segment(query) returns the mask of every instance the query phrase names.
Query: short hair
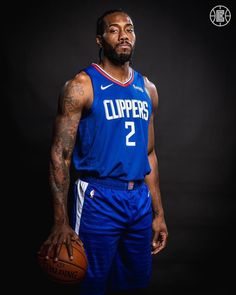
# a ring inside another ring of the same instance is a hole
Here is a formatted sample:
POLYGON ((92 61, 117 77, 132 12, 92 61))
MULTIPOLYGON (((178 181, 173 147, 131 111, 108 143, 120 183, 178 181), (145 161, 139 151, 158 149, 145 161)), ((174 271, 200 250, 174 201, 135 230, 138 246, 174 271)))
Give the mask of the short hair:
POLYGON ((112 14, 118 12, 125 14, 129 16, 129 14, 127 12, 120 8, 121 9, 114 9, 106 11, 100 16, 97 20, 96 35, 103 35, 105 28, 105 24, 104 19, 107 15, 112 14))

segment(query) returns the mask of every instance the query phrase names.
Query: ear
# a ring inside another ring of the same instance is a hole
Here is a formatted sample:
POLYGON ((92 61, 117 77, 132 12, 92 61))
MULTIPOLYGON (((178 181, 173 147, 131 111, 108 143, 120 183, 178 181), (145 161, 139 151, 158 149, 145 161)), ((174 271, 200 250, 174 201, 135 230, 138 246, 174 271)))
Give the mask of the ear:
POLYGON ((101 35, 97 35, 96 38, 96 42, 99 47, 102 48, 102 39, 101 35))

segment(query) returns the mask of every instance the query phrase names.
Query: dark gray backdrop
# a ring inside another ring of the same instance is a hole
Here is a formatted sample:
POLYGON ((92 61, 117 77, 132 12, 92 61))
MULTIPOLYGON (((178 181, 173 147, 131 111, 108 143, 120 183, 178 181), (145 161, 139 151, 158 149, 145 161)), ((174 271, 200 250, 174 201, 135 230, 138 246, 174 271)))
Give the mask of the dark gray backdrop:
POLYGON ((139 4, 134 1, 88 1, 78 1, 50 2, 43 4, 40 0, 29 4, 10 4, 6 11, 7 19, 4 23, 4 47, 3 60, 5 67, 4 102, 7 106, 3 110, 4 121, 2 134, 7 145, 7 168, 5 172, 7 177, 9 206, 8 212, 10 227, 6 229, 17 245, 13 253, 18 265, 17 272, 17 286, 24 291, 40 291, 44 292, 48 290, 70 294, 76 294, 74 288, 66 289, 48 282, 37 268, 36 253, 41 243, 48 235, 52 222, 52 212, 48 181, 48 163, 53 121, 55 117, 58 93, 65 81, 71 78, 83 67, 98 60, 98 50, 95 44, 95 26, 97 17, 105 10, 119 7, 127 10, 135 21, 137 41, 133 64, 135 69, 146 75, 156 84, 159 94, 159 106, 156 122, 156 148, 159 164, 162 197, 169 231, 168 248, 153 258, 153 277, 148 294, 215 294, 219 291, 229 295, 229 286, 233 284, 233 275, 229 268, 233 263, 233 242, 235 206, 234 190, 235 184, 234 170, 235 164, 235 87, 233 67, 235 63, 233 40, 235 36, 235 12, 231 2, 201 1, 153 1, 147 0, 139 4), (232 16, 231 22, 225 27, 219 28, 210 23, 209 12, 217 4, 225 5, 231 10, 232 16), (31 281, 33 287, 28 286, 31 281))

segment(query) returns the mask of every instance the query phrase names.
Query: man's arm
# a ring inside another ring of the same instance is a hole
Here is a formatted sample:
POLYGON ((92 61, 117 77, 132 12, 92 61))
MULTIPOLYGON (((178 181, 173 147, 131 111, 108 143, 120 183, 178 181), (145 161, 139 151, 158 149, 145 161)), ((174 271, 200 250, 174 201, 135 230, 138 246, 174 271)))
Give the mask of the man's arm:
POLYGON ((71 158, 76 138, 77 130, 79 124, 83 109, 89 107, 91 99, 91 87, 89 79, 85 73, 80 73, 72 80, 67 82, 64 87, 61 95, 59 99, 57 116, 55 121, 53 137, 51 148, 49 175, 49 182, 53 198, 54 216, 54 225, 48 238, 43 245, 46 250, 46 256, 47 258, 54 247, 55 249, 55 260, 57 260, 61 247, 62 243, 66 243, 69 256, 73 259, 72 253, 71 240, 79 240, 79 238, 69 225, 69 221, 67 207, 67 201, 70 182, 70 170, 71 158))
POLYGON ((146 78, 145 81, 145 85, 149 95, 152 100, 152 112, 149 125, 148 138, 148 155, 149 163, 151 167, 151 172, 145 177, 145 181, 149 188, 152 197, 152 201, 153 215, 154 216, 152 225, 154 234, 153 239, 152 245, 153 249, 152 254, 156 254, 160 251, 166 246, 168 233, 167 228, 164 217, 164 212, 161 199, 161 195, 159 181, 159 177, 158 162, 155 150, 155 145, 154 122, 154 116, 157 109, 158 103, 158 96, 157 91, 155 85, 146 78))

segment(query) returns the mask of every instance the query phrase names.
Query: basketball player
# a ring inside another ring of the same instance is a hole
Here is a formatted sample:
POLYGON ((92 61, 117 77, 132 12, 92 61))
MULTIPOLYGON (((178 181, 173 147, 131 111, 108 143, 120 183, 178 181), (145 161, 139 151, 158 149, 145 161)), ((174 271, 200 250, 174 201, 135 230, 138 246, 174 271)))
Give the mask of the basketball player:
POLYGON ((130 62, 135 44, 134 24, 128 14, 121 10, 113 10, 104 13, 97 21, 97 31, 96 42, 100 49, 99 54, 100 59, 99 63, 93 63, 81 71, 71 80, 66 83, 59 101, 58 113, 56 119, 51 153, 50 172, 50 181, 54 202, 54 215, 55 223, 49 236, 43 245, 47 250, 47 254, 54 248, 56 261, 62 244, 66 243, 69 256, 73 259, 71 240, 77 240, 83 243, 88 259, 89 265, 86 277, 80 286, 80 294, 101 295, 111 290, 139 290, 147 287, 151 276, 152 254, 156 254, 166 246, 168 233, 164 217, 159 184, 158 163, 154 147, 154 116, 158 103, 158 95, 154 84, 131 67, 130 62), (78 173, 78 179, 75 184, 74 208, 71 223, 67 213, 67 198, 70 181, 70 169, 71 159, 78 173))

